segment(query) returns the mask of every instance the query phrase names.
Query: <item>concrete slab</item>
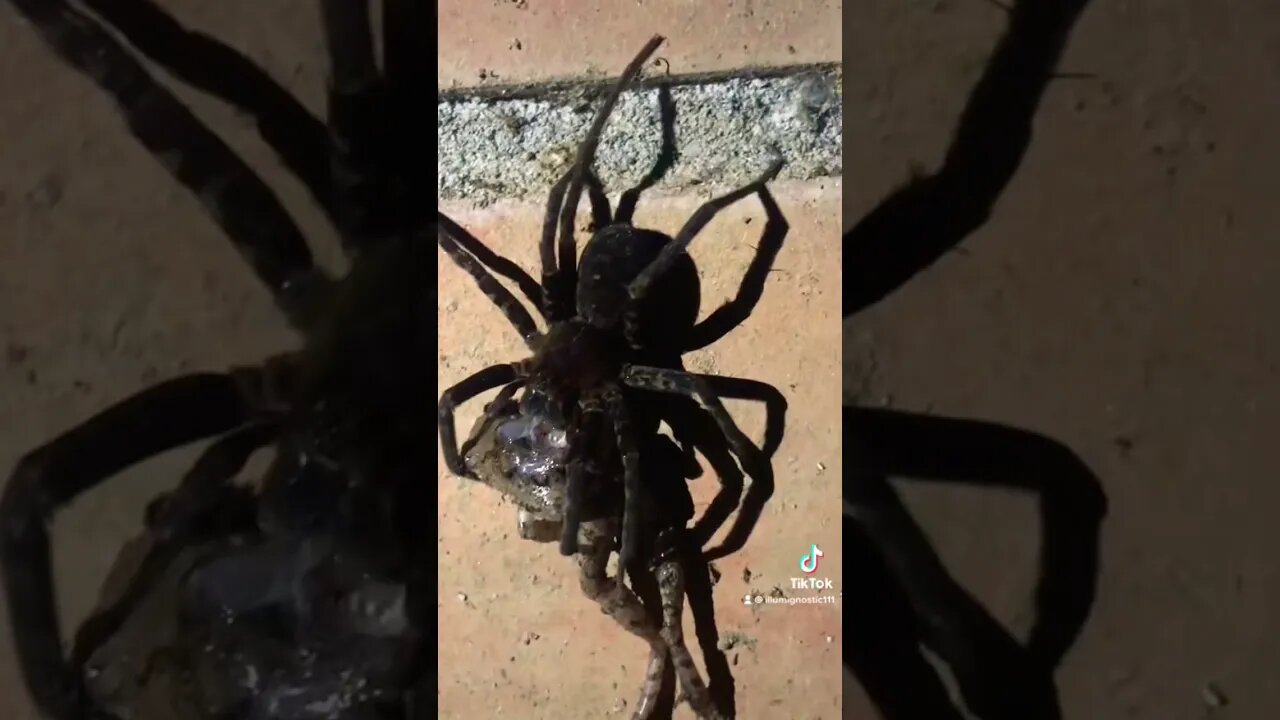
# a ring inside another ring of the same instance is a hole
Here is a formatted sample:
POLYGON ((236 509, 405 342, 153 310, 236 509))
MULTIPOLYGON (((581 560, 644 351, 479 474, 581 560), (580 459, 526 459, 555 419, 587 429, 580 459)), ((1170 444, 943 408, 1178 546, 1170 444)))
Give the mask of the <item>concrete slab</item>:
MULTIPOLYGON (((743 596, 782 587, 788 595, 813 595, 788 587, 799 559, 813 544, 839 546, 840 415, 834 384, 839 382, 838 323, 840 280, 837 266, 840 187, 834 180, 824 185, 781 185, 774 190, 791 227, 757 307, 740 327, 712 347, 686 356, 694 371, 753 378, 776 386, 788 399, 785 436, 774 460, 777 492, 745 550, 715 563, 722 577, 714 589, 718 628, 732 665, 739 717, 837 718, 840 710, 840 605, 744 606, 743 596)), ((455 479, 442 470, 440 477, 439 596, 440 717, 467 718, 480 706, 530 718, 627 717, 637 697, 648 647, 606 618, 578 589, 576 564, 559 556, 554 547, 519 540, 515 532, 515 510, 488 488, 455 479)), ((441 252, 439 282, 440 361, 437 380, 443 388, 487 365, 527 354, 517 335, 465 275, 441 252)), ((758 202, 749 198, 729 208, 705 230, 690 249, 702 276, 703 316, 735 294, 759 240, 763 216, 758 202)), ((446 209, 493 248, 529 269, 537 268, 537 240, 541 206, 502 204, 480 211, 454 207, 446 209)), ((642 199, 636 224, 673 233, 696 206, 698 197, 642 199)), ((728 409, 757 443, 764 425, 760 407, 730 400, 728 409)), ((693 483, 699 513, 716 490, 713 472, 693 483)), ((459 416, 459 427, 469 428, 483 403, 475 402, 459 416)), ((818 571, 840 584, 839 559, 818 571)), ((687 614, 686 633, 692 646, 695 630, 687 614)), ((675 717, 691 717, 683 706, 675 717)))
MULTIPOLYGON (((839 176, 842 169, 842 117, 836 72, 813 69, 777 77, 727 80, 624 92, 605 126, 595 157, 595 171, 623 188, 640 184, 660 160, 668 123, 675 152, 673 164, 652 189, 665 193, 712 188, 724 191, 748 185, 777 159, 784 161, 778 180, 801 180, 839 176)), ((541 199, 570 166, 593 119, 598 102, 586 102, 575 92, 550 93, 530 98, 470 98, 440 102, 437 113, 438 160, 438 199, 487 203, 499 198, 541 199)))
POLYGON ((690 2, 686 0, 651 0, 623 3, 576 0, 502 0, 495 2, 443 1, 438 9, 439 65, 438 87, 442 89, 485 84, 523 84, 555 79, 614 76, 653 34, 665 35, 669 41, 657 54, 666 59, 673 74, 685 74, 767 66, 840 62, 842 1, 820 0, 799 3, 786 0, 717 0, 713 2, 690 2))

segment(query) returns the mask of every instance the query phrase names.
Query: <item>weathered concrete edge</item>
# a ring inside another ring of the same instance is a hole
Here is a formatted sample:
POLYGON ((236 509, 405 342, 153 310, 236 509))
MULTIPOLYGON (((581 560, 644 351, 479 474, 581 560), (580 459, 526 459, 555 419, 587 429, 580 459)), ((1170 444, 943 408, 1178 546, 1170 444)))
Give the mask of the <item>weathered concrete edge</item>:
MULTIPOLYGON (((455 87, 438 90, 438 103, 457 102, 472 100, 492 101, 547 98, 569 93, 577 97, 595 97, 615 83, 616 77, 540 80, 534 82, 455 87)), ((682 74, 657 74, 641 77, 631 84, 633 91, 690 85, 699 85, 719 83, 734 79, 770 79, 816 73, 838 75, 841 71, 840 63, 828 62, 779 66, 764 66, 682 74)))
MULTIPOLYGON (((770 68, 756 75, 660 77, 651 78, 623 96, 604 134, 595 166, 605 184, 615 190, 634 185, 650 172, 659 156, 662 134, 658 97, 660 87, 669 92, 675 111, 676 160, 654 189, 667 193, 692 188, 727 188, 748 184, 779 154, 786 162, 779 179, 794 180, 839 176, 842 171, 841 74, 837 65, 770 68)), ((595 110, 594 98, 609 82, 542 86, 542 94, 533 93, 531 87, 471 95, 451 94, 452 99, 438 103, 438 199, 463 200, 481 207, 505 198, 520 199, 543 195, 569 165, 595 110)))
MULTIPOLYGON (((546 197, 506 198, 479 205, 466 199, 449 199, 438 202, 439 209, 465 225, 490 223, 495 219, 508 219, 532 213, 540 217, 545 210, 546 197)), ((768 183, 769 191, 782 206, 785 215, 789 206, 828 203, 833 203, 839 216, 842 194, 842 178, 837 176, 797 180, 784 180, 768 183)), ((645 227, 644 217, 655 210, 662 212, 675 207, 692 207, 711 198, 716 194, 713 188, 705 187, 694 191, 686 190, 675 192, 658 188, 644 193, 638 202, 637 224, 645 227)), ((615 205, 620 189, 610 189, 610 199, 615 205)), ((579 214, 585 219, 589 210, 584 202, 579 214)), ((741 202, 750 205, 759 202, 753 198, 745 198, 741 202)), ((838 244, 840 235, 830 238, 838 244)))

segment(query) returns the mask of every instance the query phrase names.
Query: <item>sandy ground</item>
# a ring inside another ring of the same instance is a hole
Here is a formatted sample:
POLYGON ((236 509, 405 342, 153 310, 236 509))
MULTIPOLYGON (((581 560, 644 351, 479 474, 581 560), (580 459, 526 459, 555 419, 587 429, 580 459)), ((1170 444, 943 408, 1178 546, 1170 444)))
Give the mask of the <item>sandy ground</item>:
MULTIPOLYGON (((1086 5, 1058 66, 1061 72, 1092 76, 1053 80, 1034 116, 1029 146, 1008 183, 994 182, 989 219, 959 238, 919 237, 895 221, 896 236, 881 237, 865 222, 855 239, 963 241, 928 270, 900 284, 883 275, 856 286, 846 268, 845 298, 896 288, 885 300, 845 321, 846 394, 865 404, 997 422, 1041 433, 1069 446, 1097 475, 1110 505, 1102 533, 1097 597, 1082 633, 1056 674, 1065 718, 1272 718, 1280 711, 1280 689, 1275 674, 1280 582, 1275 555, 1275 442, 1280 420, 1278 293, 1276 125, 1280 110, 1280 17, 1273 2, 1097 2, 1086 5), (1211 683, 1227 705, 1205 701, 1211 683)), ((845 229, 855 228, 913 175, 937 173, 964 109, 1008 20, 995 3, 872 1, 845 9, 846 132, 845 229)), ((903 482, 900 487, 952 572, 994 615, 1021 636, 1029 626, 1040 533, 1034 495, 973 487, 903 482)), ((1020 121, 992 113, 968 129, 979 142, 954 157, 948 175, 981 197, 991 172, 1016 143, 1020 121)), ((1045 24, 1031 23, 998 95, 1012 109, 1018 76, 1032 75, 1036 49, 1052 45, 1045 24)), ((931 220, 914 226, 937 232, 956 224, 946 205, 915 206, 931 220)), ((873 718, 861 687, 847 685, 845 717, 873 718)), ((847 643, 868 626, 845 608, 847 643)))

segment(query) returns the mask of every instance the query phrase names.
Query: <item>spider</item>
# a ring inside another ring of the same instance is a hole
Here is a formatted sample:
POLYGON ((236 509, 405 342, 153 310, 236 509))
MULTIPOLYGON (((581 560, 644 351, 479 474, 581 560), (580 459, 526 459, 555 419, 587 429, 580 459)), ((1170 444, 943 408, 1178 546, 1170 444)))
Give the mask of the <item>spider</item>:
MULTIPOLYGON (((624 193, 614 216, 590 167, 590 155, 614 102, 659 41, 656 37, 633 62, 598 112, 576 167, 586 166, 583 185, 589 193, 597 232, 582 255, 577 290, 578 317, 567 317, 575 305, 557 303, 565 287, 554 269, 545 272, 542 287, 441 214, 439 239, 444 250, 474 278, 534 346, 568 327, 605 336, 581 347, 564 346, 553 352, 611 354, 575 361, 568 367, 555 357, 529 362, 527 376, 512 378, 485 411, 460 449, 455 446, 452 412, 460 398, 449 396, 475 379, 465 380, 441 399, 441 431, 445 456, 454 472, 493 487, 516 503, 519 536, 539 542, 560 541, 562 553, 577 553, 581 587, 614 620, 650 645, 650 660, 635 718, 650 718, 657 706, 663 672, 672 659, 684 694, 699 718, 721 718, 684 642, 682 627, 684 572, 680 560, 686 548, 701 548, 719 522, 733 489, 719 497, 691 532, 685 530, 694 508, 683 481, 701 472, 683 449, 658 432, 658 420, 667 420, 679 442, 704 450, 728 487, 742 476, 722 451, 742 436, 725 416, 715 417, 719 394, 762 400, 774 411, 786 402, 772 387, 744 379, 683 374, 679 355, 715 340, 707 321, 695 328, 699 295, 697 270, 682 247, 666 271, 655 274, 647 296, 626 298, 626 287, 675 242, 673 238, 630 225, 638 194, 657 181, 674 155, 674 109, 665 88, 658 90, 665 134, 657 165, 638 186, 624 193), (691 401, 688 394, 648 393, 654 387, 566 387, 565 372, 612 361, 609 373, 624 375, 623 359, 644 362, 649 369, 672 373, 711 400, 691 401), (482 269, 482 264, 516 282, 553 325, 544 336, 530 336, 534 324, 515 298, 482 269), (660 618, 650 618, 636 592, 652 580, 661 606, 660 618), (605 567, 623 535, 619 577, 609 579, 605 567), (615 409, 624 413, 621 433, 614 414, 613 431, 597 417, 615 409), (627 462, 618 447, 633 447, 635 473, 627 479, 627 462), (590 396, 604 392, 616 393, 612 408, 590 396), (622 524, 635 521, 630 547, 622 524), (596 328, 580 308, 596 311, 596 328), (633 589, 624 584, 623 571, 630 573, 633 589)), ((703 209, 687 239, 708 220, 714 210, 754 190, 760 197, 779 245, 787 227, 764 184, 777 167, 750 186, 703 209)), ((745 441, 732 448, 740 461, 762 485, 743 507, 749 525, 754 505, 767 499, 772 477, 756 450, 745 441)), ((553 258, 556 213, 576 170, 571 169, 553 189, 544 226, 544 256, 553 258)), ((575 247, 561 215, 561 238, 571 238, 559 267, 573 267, 575 247)), ((771 255, 763 251, 752 264, 755 272, 766 270, 771 255)), ((725 306, 709 317, 724 319, 742 310, 725 306)), ((724 545, 741 542, 732 531, 724 545)), ((472 396, 504 382, 471 390, 472 396)))
POLYGON ((0 497, 0 562, 14 642, 26 687, 42 714, 60 719, 110 716, 86 659, 109 642, 182 557, 193 546, 206 552, 181 575, 180 640, 150 656, 159 666, 185 668, 205 714, 249 720, 303 720, 318 711, 284 701, 301 691, 311 700, 339 703, 323 717, 407 717, 410 688, 426 678, 423 644, 428 539, 414 512, 428 502, 421 481, 431 463, 419 439, 433 429, 423 410, 432 392, 420 370, 429 360, 428 280, 432 276, 421 197, 426 190, 423 107, 410 85, 425 73, 425 9, 412 2, 385 0, 382 63, 375 55, 369 0, 322 0, 321 9, 330 66, 328 127, 315 120, 246 60, 210 38, 189 34, 152 5, 85 0, 103 22, 60 0, 11 0, 59 57, 115 99, 134 137, 197 196, 239 249, 304 340, 301 349, 252 367, 188 375, 159 383, 112 406, 21 458, 0 497), (64 655, 50 566, 49 525, 54 514, 81 493, 147 457, 206 438, 216 438, 176 490, 148 507, 148 537, 153 545, 121 599, 83 625, 71 657, 64 655), (335 280, 313 264, 308 245, 265 185, 210 133, 102 25, 109 22, 138 48, 177 75, 255 113, 264 136, 305 183, 337 227, 350 262, 346 275, 335 280), (258 488, 237 488, 231 482, 255 450, 274 447, 271 465, 258 488), (358 691, 334 685, 339 675, 364 686, 358 691), (245 688, 248 675, 266 684, 245 688))
MULTIPOLYGON (((593 495, 608 495, 607 485, 615 476, 597 464, 603 444, 622 471, 621 568, 632 567, 639 557, 642 484, 637 425, 628 398, 638 391, 666 393, 692 400, 709 415, 752 479, 744 506, 757 507, 772 493, 772 480, 760 452, 736 425, 713 388, 713 381, 733 379, 699 375, 655 364, 662 356, 647 346, 640 318, 657 282, 687 261, 686 247, 719 210, 753 193, 765 193, 767 183, 782 169, 780 159, 748 185, 703 204, 673 237, 630 225, 630 204, 624 195, 626 212, 612 218, 604 192, 591 167, 607 119, 623 90, 631 83, 664 39, 656 35, 647 43, 608 92, 578 150, 573 167, 551 188, 539 247, 543 281, 539 285, 504 258, 500 258, 443 213, 438 213, 437 241, 446 254, 474 280, 520 334, 533 354, 525 360, 486 367, 444 391, 439 401, 439 430, 444 460, 453 475, 477 479, 459 449, 453 417, 457 405, 500 386, 524 386, 519 403, 525 415, 545 418, 565 433, 563 461, 566 476, 559 550, 565 556, 579 552, 579 533, 593 495), (588 193, 596 229, 578 258, 575 234, 576 210, 584 190, 588 193), (549 323, 541 333, 528 309, 481 264, 482 259, 500 273, 514 279, 549 323)), ((735 529, 755 518, 740 516, 735 529)))

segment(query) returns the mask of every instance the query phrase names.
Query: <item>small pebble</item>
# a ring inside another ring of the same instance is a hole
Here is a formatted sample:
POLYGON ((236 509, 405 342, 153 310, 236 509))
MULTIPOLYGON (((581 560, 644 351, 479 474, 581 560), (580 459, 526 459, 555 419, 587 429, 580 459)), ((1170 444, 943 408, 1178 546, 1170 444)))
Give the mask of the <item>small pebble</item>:
POLYGON ((457 597, 460 602, 466 603, 469 597, 464 593, 460 592, 457 593, 457 597))
POLYGON ((1217 687, 1214 683, 1207 683, 1202 690, 1202 699, 1206 706, 1210 708, 1220 708, 1228 705, 1228 699, 1221 689, 1217 687))

